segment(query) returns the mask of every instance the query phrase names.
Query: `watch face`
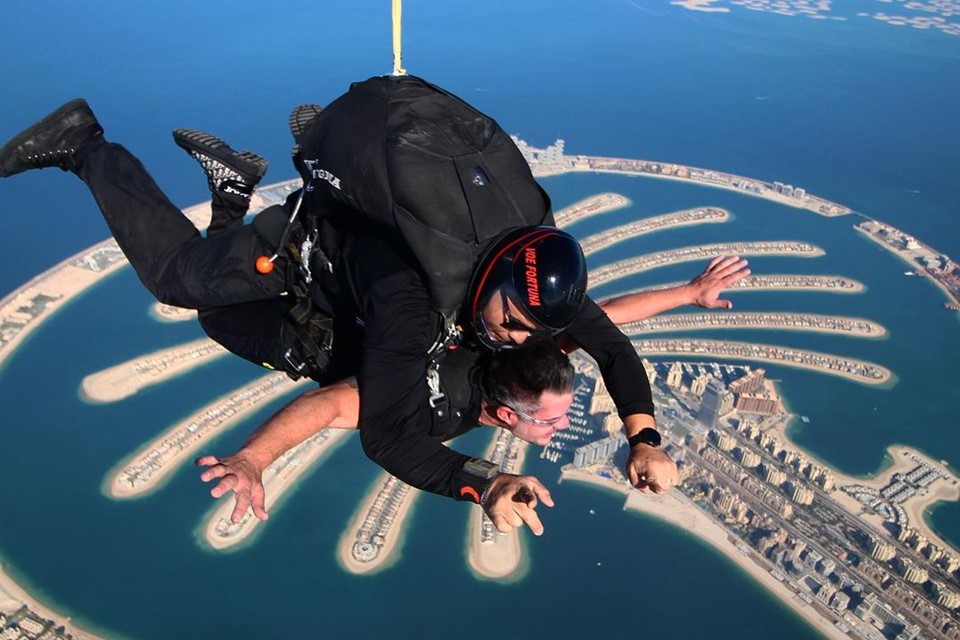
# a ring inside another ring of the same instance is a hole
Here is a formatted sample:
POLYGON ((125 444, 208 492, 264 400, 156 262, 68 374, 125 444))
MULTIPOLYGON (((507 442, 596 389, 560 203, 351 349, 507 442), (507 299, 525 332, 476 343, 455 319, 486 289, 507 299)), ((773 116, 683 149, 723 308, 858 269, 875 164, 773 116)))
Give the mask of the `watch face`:
POLYGON ((654 447, 660 447, 661 443, 661 436, 659 432, 652 428, 647 427, 641 430, 637 435, 639 436, 638 441, 648 444, 654 447))
POLYGON ((474 458, 467 461, 462 469, 471 475, 483 478, 490 478, 497 474, 499 470, 499 466, 485 459, 474 458))

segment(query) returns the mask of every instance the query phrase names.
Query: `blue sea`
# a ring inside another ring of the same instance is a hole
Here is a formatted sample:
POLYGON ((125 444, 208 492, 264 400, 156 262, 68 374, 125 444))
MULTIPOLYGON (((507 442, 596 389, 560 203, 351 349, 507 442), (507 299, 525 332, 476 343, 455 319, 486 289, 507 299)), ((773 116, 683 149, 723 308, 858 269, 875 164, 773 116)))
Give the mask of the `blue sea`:
MULTIPOLYGON (((620 498, 572 483, 554 486, 558 468, 533 456, 530 471, 550 482, 558 507, 543 514, 546 536, 524 536, 528 568, 524 579, 507 585, 475 580, 465 564, 466 506, 425 495, 412 514, 399 562, 370 578, 347 575, 336 562, 336 543, 377 472, 352 439, 302 483, 252 545, 233 554, 204 551, 196 531, 212 504, 194 469, 183 468, 164 489, 140 501, 114 502, 100 494, 104 476, 121 458, 206 402, 261 374, 240 361, 221 361, 116 404, 86 405, 77 392, 84 375, 143 353, 199 337, 196 325, 156 323, 148 314, 151 301, 129 268, 111 277, 53 317, 0 369, 0 557, 6 569, 43 601, 109 637, 144 639, 329 637, 342 638, 524 637, 813 638, 817 633, 696 537, 661 522, 621 510, 620 498)), ((960 119, 960 37, 885 24, 857 13, 905 11, 901 3, 849 0, 826 21, 747 11, 720 1, 730 13, 698 13, 662 2, 408 2, 404 6, 405 67, 464 97, 536 147, 564 138, 568 152, 677 162, 790 183, 903 229, 948 255, 960 257, 960 119)), ((6 0, 0 10, 0 142, 73 96, 87 97, 110 137, 136 153, 176 204, 187 206, 207 199, 206 183, 196 165, 170 142, 171 128, 203 128, 271 160, 267 182, 293 178, 286 116, 296 103, 330 101, 356 80, 391 71, 389 3, 358 0, 352 3, 217 1, 146 3, 6 0)), ((794 441, 845 473, 868 475, 885 466, 885 447, 903 443, 960 467, 954 387, 960 351, 960 317, 929 282, 902 275, 907 266, 854 231, 852 218, 829 219, 729 192, 623 176, 577 175, 544 179, 557 209, 604 190, 631 197, 634 206, 572 227, 581 236, 634 219, 695 206, 721 206, 734 215, 728 224, 674 230, 633 240, 591 256, 591 266, 654 250, 725 241, 803 239, 827 251, 821 259, 765 258, 751 260, 755 273, 839 273, 867 284, 864 294, 736 293, 736 309, 860 315, 885 325, 890 337, 880 341, 765 331, 702 332, 702 337, 783 344, 872 360, 896 372, 897 384, 883 390, 788 367, 767 367, 794 411, 810 419, 791 428, 794 441)), ((0 295, 109 234, 84 186, 71 175, 47 169, 0 182, 0 207, 8 249, 0 260, 0 295)), ((684 263, 597 288, 595 298, 645 284, 689 279, 701 266, 684 263)), ((960 546, 960 506, 953 502, 928 514, 940 535, 960 546)), ((232 452, 276 404, 211 444, 212 452, 232 452)), ((479 454, 487 434, 472 434, 456 447, 479 454)))

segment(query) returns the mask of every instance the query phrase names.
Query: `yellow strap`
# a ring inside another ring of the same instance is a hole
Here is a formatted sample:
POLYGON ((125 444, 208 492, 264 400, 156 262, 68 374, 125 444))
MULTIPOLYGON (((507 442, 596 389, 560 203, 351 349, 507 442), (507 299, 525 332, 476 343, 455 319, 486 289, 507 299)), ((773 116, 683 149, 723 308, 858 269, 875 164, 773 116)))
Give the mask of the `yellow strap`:
POLYGON ((403 0, 392 0, 393 34, 393 76, 400 76, 406 75, 406 71, 402 66, 401 41, 402 1, 403 0))

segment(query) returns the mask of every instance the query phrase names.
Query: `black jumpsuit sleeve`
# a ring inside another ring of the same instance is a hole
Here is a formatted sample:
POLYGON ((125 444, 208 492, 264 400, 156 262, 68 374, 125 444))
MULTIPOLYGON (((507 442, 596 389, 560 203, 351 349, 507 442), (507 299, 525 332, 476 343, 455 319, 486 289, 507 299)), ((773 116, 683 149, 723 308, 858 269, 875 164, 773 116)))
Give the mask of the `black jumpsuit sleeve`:
MULTIPOLYGON (((428 295, 418 273, 411 269, 401 269, 371 277, 360 294, 365 337, 358 379, 360 399, 360 439, 365 454, 385 470, 413 487, 448 497, 454 497, 454 479, 468 457, 455 452, 430 435, 432 418, 426 381, 427 351, 434 339, 437 323, 430 307, 428 295)), ((378 262, 387 257, 380 255, 378 262)))
POLYGON ((630 341, 593 300, 587 297, 576 317, 565 332, 571 338, 596 360, 605 384, 616 406, 621 419, 633 414, 645 414, 654 415, 654 406, 649 381, 639 356, 630 341))

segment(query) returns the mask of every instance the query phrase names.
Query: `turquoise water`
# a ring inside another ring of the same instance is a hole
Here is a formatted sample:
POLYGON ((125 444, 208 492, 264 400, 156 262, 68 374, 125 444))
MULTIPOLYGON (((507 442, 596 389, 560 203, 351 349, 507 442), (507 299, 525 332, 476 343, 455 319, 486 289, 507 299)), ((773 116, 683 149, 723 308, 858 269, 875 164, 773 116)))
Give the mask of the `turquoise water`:
MULTIPOLYGON (((374 577, 351 577, 336 564, 335 545, 376 472, 352 439, 304 482, 250 548, 226 555, 209 554, 195 542, 195 529, 211 504, 193 469, 180 470, 163 490, 140 501, 112 502, 99 493, 105 472, 139 445, 211 399, 261 374, 239 361, 223 361, 119 403, 93 406, 78 401, 81 377, 123 359, 200 336, 193 324, 163 325, 148 318, 149 297, 126 269, 56 315, 0 370, 0 486, 4 487, 0 556, 27 585, 78 620, 129 638, 286 637, 300 631, 337 637, 436 637, 456 627, 458 637, 486 637, 494 628, 507 637, 650 636, 815 637, 814 632, 722 558, 685 533, 621 509, 618 498, 573 483, 555 487, 556 508, 543 515, 548 534, 525 540, 531 570, 522 582, 505 586, 474 580, 464 558, 467 507, 424 495, 414 513, 398 565, 374 577)), ((960 255, 956 202, 960 201, 960 123, 949 113, 960 97, 960 39, 862 20, 823 22, 744 12, 697 14, 668 5, 551 2, 437 3, 406 2, 405 65, 493 113, 507 129, 542 147, 563 136, 569 152, 675 161, 799 185, 899 227, 951 255, 960 255)), ((289 179, 287 113, 297 102, 330 100, 352 81, 390 70, 389 23, 384 2, 363 1, 335 9, 315 2, 287 2, 279 10, 254 2, 76 3, 11 1, 0 11, 0 36, 11 54, 0 58, 0 136, 3 140, 65 99, 86 96, 113 138, 136 152, 176 203, 187 206, 207 197, 200 172, 168 140, 170 128, 206 127, 237 145, 263 153, 272 163, 268 180, 289 179)), ((903 277, 904 265, 853 231, 851 219, 830 220, 736 194, 651 180, 577 175, 544 180, 558 208, 604 189, 626 194, 634 207, 574 227, 581 236, 639 217, 702 205, 726 207, 732 222, 641 237, 590 257, 593 265, 648 251, 705 242, 800 239, 825 249, 819 259, 771 258, 753 260, 758 273, 842 273, 869 286, 863 295, 744 293, 731 296, 738 309, 819 312, 869 317, 891 331, 883 342, 763 331, 702 332, 703 337, 770 342, 867 358, 895 371, 899 383, 882 390, 784 367, 768 367, 794 409, 811 420, 794 428, 795 440, 848 474, 876 471, 889 444, 904 443, 960 466, 952 383, 960 339, 959 315, 942 310, 942 294, 920 279, 903 277)), ((90 198, 77 180, 51 169, 0 182, 8 255, 0 261, 0 292, 7 293, 33 275, 108 235, 90 198)), ((699 264, 663 268, 596 290, 596 297, 643 284, 690 278, 699 264)), ((935 508, 931 523, 945 536, 960 543, 960 505, 935 508)), ((234 450, 267 409, 210 445, 215 452, 234 450)), ((553 483, 557 468, 534 458, 530 470, 553 483)), ((473 434, 458 447, 479 452, 486 436, 473 434)))

